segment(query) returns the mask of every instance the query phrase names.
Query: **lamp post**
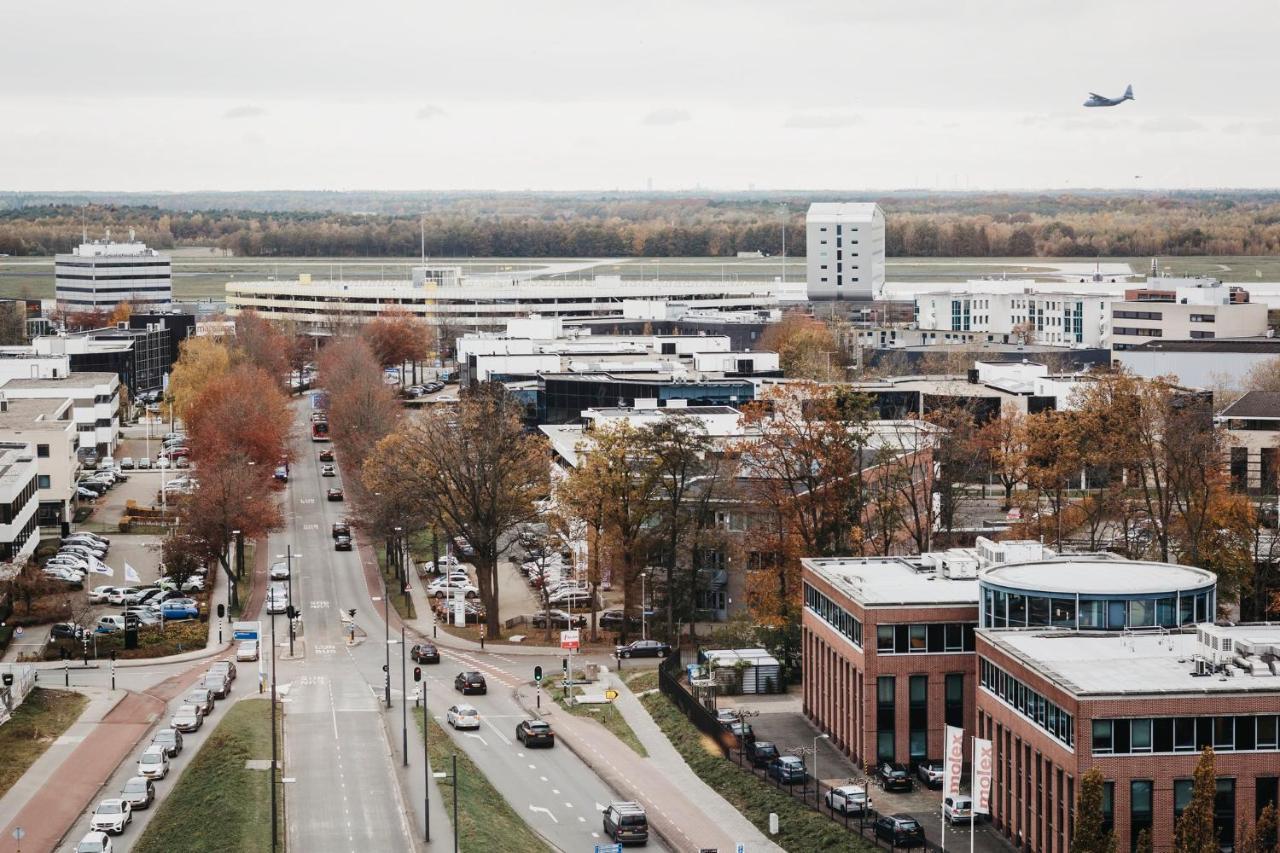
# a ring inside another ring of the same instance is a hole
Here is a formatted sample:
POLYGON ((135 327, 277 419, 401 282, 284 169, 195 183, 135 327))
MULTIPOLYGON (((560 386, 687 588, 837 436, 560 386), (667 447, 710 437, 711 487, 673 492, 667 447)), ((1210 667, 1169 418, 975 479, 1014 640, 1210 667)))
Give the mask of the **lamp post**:
POLYGON ((642 622, 642 639, 647 640, 647 624, 646 601, 646 584, 647 572, 641 572, 640 576, 642 584, 641 608, 642 622))
POLYGON ((271 700, 270 704, 271 714, 272 757, 270 778, 271 790, 272 848, 275 852, 278 848, 278 820, 276 784, 278 747, 277 742, 276 713, 277 682, 276 677, 276 654, 275 613, 271 613, 271 700))
POLYGON ((824 740, 829 739, 829 734, 824 733, 817 736, 813 739, 813 771, 815 787, 815 806, 820 810, 821 806, 820 801, 821 794, 820 785, 820 778, 818 774, 818 749, 817 744, 819 740, 824 740))
POLYGON ((402 621, 401 634, 402 662, 402 744, 403 766, 408 766, 407 723, 407 675, 405 633, 405 628, 402 621))
MULTIPOLYGON (((285 558, 287 567, 287 597, 290 604, 293 604, 292 585, 292 559, 296 556, 301 557, 302 554, 293 555, 291 548, 291 544, 286 544, 286 555, 276 555, 276 559, 285 558)), ((292 617, 289 622, 289 631, 290 657, 294 657, 295 627, 294 620, 292 617)))
POLYGON ((386 652, 384 668, 385 678, 384 682, 385 692, 385 700, 387 709, 391 709, 390 674, 390 645, 389 622, 389 597, 386 571, 382 575, 384 591, 383 599, 384 605, 384 620, 385 648, 386 652))

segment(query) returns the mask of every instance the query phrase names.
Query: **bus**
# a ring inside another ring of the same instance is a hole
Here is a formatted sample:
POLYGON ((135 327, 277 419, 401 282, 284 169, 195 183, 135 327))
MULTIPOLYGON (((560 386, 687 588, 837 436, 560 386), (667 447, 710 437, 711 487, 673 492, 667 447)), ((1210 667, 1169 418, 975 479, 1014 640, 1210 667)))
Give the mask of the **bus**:
POLYGON ((311 429, 311 435, 313 442, 326 442, 330 441, 329 429, 329 425, 327 421, 313 421, 311 429))

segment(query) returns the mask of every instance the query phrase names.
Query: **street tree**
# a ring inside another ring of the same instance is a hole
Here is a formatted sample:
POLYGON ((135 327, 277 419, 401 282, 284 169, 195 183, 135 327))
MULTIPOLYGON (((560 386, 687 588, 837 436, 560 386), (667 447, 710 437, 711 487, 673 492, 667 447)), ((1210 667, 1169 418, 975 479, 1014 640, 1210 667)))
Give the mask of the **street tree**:
POLYGON ((1101 771, 1097 768, 1092 768, 1081 777, 1077 795, 1076 812, 1070 848, 1072 853, 1116 853, 1116 840, 1113 833, 1105 827, 1103 810, 1104 784, 1105 780, 1101 771))
POLYGON ((780 322, 768 326, 760 340, 760 349, 778 353, 783 373, 790 378, 827 381, 839 380, 844 359, 838 340, 828 323, 798 310, 786 313, 780 322))
POLYGON ((358 471, 380 440, 393 431, 401 416, 402 410, 393 392, 382 379, 382 370, 370 345, 363 338, 354 337, 331 342, 323 352, 319 366, 321 380, 329 395, 329 420, 332 439, 342 453, 344 465, 358 471))
POLYGON ((274 467, 285 457, 291 424, 288 402, 278 381, 259 367, 242 363, 206 384, 191 406, 185 422, 191 441, 193 459, 200 467, 200 480, 204 479, 206 465, 216 465, 224 455, 233 458, 241 456, 261 467, 269 478, 274 467))
POLYGON ((286 388, 291 370, 291 357, 292 341, 279 326, 252 310, 245 310, 235 317, 236 344, 235 361, 247 363, 263 370, 278 387, 286 388))
POLYGON ((380 366, 386 368, 423 360, 429 353, 428 328, 410 313, 403 311, 382 313, 363 327, 362 332, 380 366))
POLYGON ((1013 491, 1027 479, 1026 415, 1018 410, 1010 409, 991 419, 980 427, 977 437, 977 451, 992 474, 1002 486, 1004 493, 1002 509, 1007 512, 1013 507, 1013 491))
POLYGON ((1216 775, 1213 749, 1207 746, 1202 753, 1194 773, 1191 799, 1175 822, 1175 853, 1218 853, 1220 847, 1215 822, 1216 775))
POLYGON ((231 369, 231 353, 226 345, 211 338, 191 337, 181 344, 179 357, 171 373, 169 392, 176 416, 185 423, 189 421, 196 402, 208 384, 222 377, 231 369))

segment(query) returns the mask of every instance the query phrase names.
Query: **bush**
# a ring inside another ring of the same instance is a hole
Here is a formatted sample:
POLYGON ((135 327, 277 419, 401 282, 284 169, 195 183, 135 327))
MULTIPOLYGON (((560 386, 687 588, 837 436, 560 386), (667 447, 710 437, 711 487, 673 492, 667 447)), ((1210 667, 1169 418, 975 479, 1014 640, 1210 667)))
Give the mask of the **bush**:
MULTIPOLYGON (((206 624, 197 619, 180 622, 167 622, 163 630, 159 625, 141 627, 138 632, 138 647, 134 649, 124 649, 124 633, 96 634, 97 658, 108 658, 113 650, 119 659, 140 659, 161 657, 204 648, 208 638, 208 629, 206 624)), ((44 654, 45 660, 60 660, 62 649, 66 649, 74 659, 84 654, 84 644, 68 639, 61 639, 46 646, 44 654)), ((89 637, 89 650, 92 655, 95 642, 94 636, 89 637)))

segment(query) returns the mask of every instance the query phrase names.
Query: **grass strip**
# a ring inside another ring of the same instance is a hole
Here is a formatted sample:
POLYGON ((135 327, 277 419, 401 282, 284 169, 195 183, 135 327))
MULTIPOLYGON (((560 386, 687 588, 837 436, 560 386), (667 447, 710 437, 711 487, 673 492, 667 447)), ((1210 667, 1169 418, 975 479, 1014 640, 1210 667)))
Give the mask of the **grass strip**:
MULTIPOLYGON (((570 704, 563 696, 563 690, 553 688, 548 691, 553 694, 555 702, 565 711, 576 716, 594 720, 602 725, 612 734, 642 757, 647 757, 648 753, 624 717, 612 703, 600 704, 570 704)), ((581 695, 585 691, 580 687, 573 687, 574 695, 581 695)))
MULTIPOLYGON (((398 590, 400 583, 395 570, 388 569, 385 548, 375 545, 374 550, 378 565, 383 578, 388 598, 402 620, 416 619, 416 613, 411 596, 398 590)), ((418 582, 413 577, 412 566, 410 569, 410 583, 418 582)))
POLYGON ((84 695, 70 691, 41 688, 34 688, 23 703, 0 729, 0 796, 4 795, 40 757, 82 714, 89 700, 84 695))
MULTIPOLYGON (((179 850, 189 853, 232 851, 236 853, 257 853, 271 850, 271 775, 268 771, 246 769, 245 761, 271 759, 270 699, 245 699, 229 707, 132 849, 137 853, 167 853, 179 850)), ((285 849, 284 814, 280 818, 280 849, 285 849)))
MULTIPOLYGON (((516 812, 463 751, 434 719, 430 719, 429 749, 432 772, 451 773, 451 756, 457 754, 457 770, 458 836, 462 853, 487 853, 498 850, 551 851, 550 847, 516 812)), ((452 778, 436 779, 446 809, 452 818, 454 783, 452 778)), ((420 730, 423 724, 423 710, 413 712, 420 730)))
POLYGON ((661 729, 686 762, 703 781, 723 797, 768 837, 769 813, 779 814, 780 833, 771 839, 785 850, 818 850, 873 851, 875 846, 856 832, 851 832, 806 806, 784 790, 780 790, 723 757, 718 746, 694 726, 664 694, 652 692, 640 700, 661 729))
POLYGON ((632 692, 638 694, 651 690, 658 690, 658 673, 656 669, 636 670, 622 673, 623 680, 632 692))

